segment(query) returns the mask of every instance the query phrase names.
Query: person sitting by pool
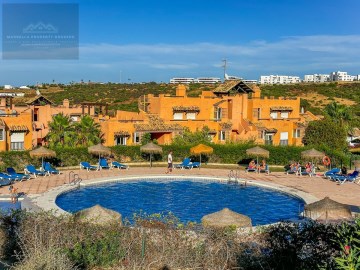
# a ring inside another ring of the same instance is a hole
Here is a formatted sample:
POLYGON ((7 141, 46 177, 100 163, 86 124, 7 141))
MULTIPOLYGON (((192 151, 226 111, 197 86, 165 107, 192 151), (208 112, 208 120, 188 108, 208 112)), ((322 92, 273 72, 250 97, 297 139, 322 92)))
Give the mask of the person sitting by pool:
POLYGON ((259 166, 259 171, 266 170, 266 162, 264 158, 261 162, 261 164, 259 166))
POLYGON ((300 167, 300 163, 298 162, 293 162, 292 164, 291 162, 290 169, 285 173, 290 174, 298 174, 299 169, 300 167))
POLYGON ((13 187, 13 186, 12 184, 9 188, 11 197, 11 202, 15 204, 17 202, 18 192, 17 194, 18 188, 13 187))
POLYGON ((251 160, 248 166, 248 169, 256 169, 256 165, 255 160, 251 160))
POLYGON ((305 169, 306 173, 310 174, 312 171, 312 163, 311 162, 307 162, 305 166, 305 169))
POLYGON ((344 165, 341 169, 341 174, 343 175, 347 175, 348 174, 347 169, 344 165))

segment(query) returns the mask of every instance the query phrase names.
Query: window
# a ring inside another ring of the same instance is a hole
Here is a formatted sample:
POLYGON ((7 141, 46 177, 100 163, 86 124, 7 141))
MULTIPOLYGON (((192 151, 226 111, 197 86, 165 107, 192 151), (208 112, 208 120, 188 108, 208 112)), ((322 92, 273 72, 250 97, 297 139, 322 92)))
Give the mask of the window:
POLYGON ((196 113, 190 112, 192 113, 189 112, 187 113, 186 114, 186 118, 190 120, 195 120, 196 118, 196 113))
POLYGON ((134 144, 139 144, 140 142, 140 134, 136 132, 133 134, 133 136, 134 142, 133 140, 134 144))
POLYGON ((288 132, 281 132, 280 135, 280 145, 288 145, 288 132))
POLYGON ((77 122, 79 117, 77 116, 71 116, 70 118, 72 122, 77 122))
POLYGON ((23 132, 15 132, 11 134, 10 139, 11 144, 10 145, 11 150, 24 150, 24 141, 25 133, 23 132))
POLYGON ((0 130, 0 141, 4 141, 5 136, 4 135, 4 130, 2 127, 0 130))
POLYGON ((115 145, 126 145, 127 143, 127 137, 125 136, 118 136, 116 137, 115 138, 115 145))
POLYGON ((254 108, 253 111, 253 118, 255 118, 259 119, 260 117, 260 108, 254 108))
POLYGON ((221 141, 225 141, 226 139, 226 132, 224 131, 220 131, 219 134, 219 140, 221 141))
POLYGON ((270 118, 274 119, 278 119, 277 118, 278 113, 276 112, 271 112, 270 114, 270 118))
POLYGON ((294 129, 293 132, 293 137, 296 138, 300 138, 301 136, 301 134, 300 129, 294 129))
POLYGON ((215 115, 214 116, 215 120, 221 120, 222 116, 222 108, 215 108, 215 115))
POLYGON ((174 113, 173 115, 173 119, 176 120, 182 120, 183 118, 183 113, 174 113))
POLYGON ((270 134, 265 134, 265 144, 268 145, 272 145, 273 143, 273 135, 272 133, 270 134))
POLYGON ((281 112, 280 115, 281 118, 289 118, 289 112, 281 112))

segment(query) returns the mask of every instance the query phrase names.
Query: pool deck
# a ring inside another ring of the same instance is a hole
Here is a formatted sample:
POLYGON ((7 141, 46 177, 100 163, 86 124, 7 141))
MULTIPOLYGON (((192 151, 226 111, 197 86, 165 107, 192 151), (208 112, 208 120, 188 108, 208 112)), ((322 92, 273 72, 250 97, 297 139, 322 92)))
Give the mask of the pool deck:
MULTIPOLYGON (((243 170, 239 171, 239 177, 243 179, 258 181, 262 183, 266 183, 270 185, 280 185, 307 193, 319 199, 322 199, 327 196, 336 201, 356 207, 360 207, 360 185, 353 183, 345 183, 339 186, 337 183, 327 180, 322 177, 316 177, 288 175, 282 172, 274 172, 269 175, 253 173, 245 173, 243 170)), ((120 170, 116 169, 110 170, 91 171, 81 170, 72 170, 71 177, 73 179, 73 173, 78 174, 84 183, 89 182, 98 178, 109 178, 139 176, 139 177, 159 175, 166 176, 165 171, 166 167, 133 167, 128 170, 120 170)), ((69 183, 69 175, 70 171, 63 171, 63 174, 35 178, 25 181, 15 183, 14 186, 18 188, 18 192, 23 192, 31 198, 40 196, 46 192, 69 183)), ((169 176, 200 176, 221 178, 228 179, 229 169, 223 169, 201 168, 202 169, 182 170, 175 169, 169 176)), ((9 188, 6 186, 0 188, 0 195, 4 196, 9 195, 9 188)))

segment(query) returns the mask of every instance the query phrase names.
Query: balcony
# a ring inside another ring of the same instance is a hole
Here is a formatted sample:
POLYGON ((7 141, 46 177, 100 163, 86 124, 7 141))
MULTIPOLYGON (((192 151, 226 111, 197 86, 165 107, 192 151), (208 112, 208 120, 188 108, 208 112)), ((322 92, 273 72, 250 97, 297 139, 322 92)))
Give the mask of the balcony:
POLYGON ((273 145, 273 140, 265 140, 265 145, 273 145))

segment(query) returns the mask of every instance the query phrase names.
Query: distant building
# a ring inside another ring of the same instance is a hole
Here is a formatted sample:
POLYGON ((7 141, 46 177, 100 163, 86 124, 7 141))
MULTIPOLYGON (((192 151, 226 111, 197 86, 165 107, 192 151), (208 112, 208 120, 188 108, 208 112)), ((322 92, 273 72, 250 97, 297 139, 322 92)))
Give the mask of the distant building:
POLYGON ((348 75, 347 72, 337 71, 335 72, 331 72, 330 75, 330 81, 353 81, 357 79, 357 76, 348 75))
POLYGON ((15 88, 11 85, 4 85, 4 89, 13 89, 15 88))
POLYGON ((26 86, 20 86, 19 89, 30 89, 30 87, 26 86))
POLYGON ((221 79, 220 78, 212 77, 199 77, 194 80, 195 83, 199 83, 210 84, 221 83, 221 79))
POLYGON ((194 83, 195 78, 194 80, 194 78, 178 77, 179 78, 174 78, 170 79, 170 83, 173 84, 187 84, 194 83))
POLYGON ((312 82, 313 83, 319 83, 328 82, 330 79, 330 75, 326 74, 314 74, 310 75, 305 75, 304 78, 304 82, 308 83, 312 82))
POLYGON ((242 81, 247 84, 257 84, 258 82, 258 80, 251 80, 243 79, 242 81))
POLYGON ((269 75, 267 76, 261 76, 260 79, 260 84, 290 84, 299 83, 301 82, 300 77, 296 76, 292 76, 276 75, 269 75))

